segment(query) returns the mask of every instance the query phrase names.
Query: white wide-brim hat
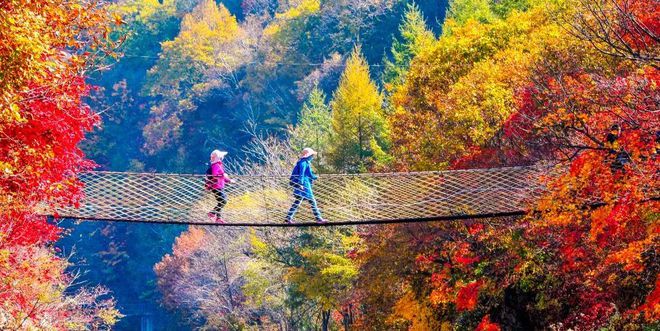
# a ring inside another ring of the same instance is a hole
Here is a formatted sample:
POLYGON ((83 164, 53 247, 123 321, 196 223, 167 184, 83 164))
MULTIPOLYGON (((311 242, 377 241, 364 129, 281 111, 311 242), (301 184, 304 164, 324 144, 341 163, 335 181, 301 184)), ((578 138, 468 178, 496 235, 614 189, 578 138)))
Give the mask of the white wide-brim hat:
POLYGON ((211 163, 214 163, 220 161, 229 153, 225 151, 215 150, 211 153, 210 157, 211 163))
POLYGON ((311 148, 304 148, 302 151, 300 158, 305 158, 311 156, 311 155, 315 155, 318 153, 311 148))

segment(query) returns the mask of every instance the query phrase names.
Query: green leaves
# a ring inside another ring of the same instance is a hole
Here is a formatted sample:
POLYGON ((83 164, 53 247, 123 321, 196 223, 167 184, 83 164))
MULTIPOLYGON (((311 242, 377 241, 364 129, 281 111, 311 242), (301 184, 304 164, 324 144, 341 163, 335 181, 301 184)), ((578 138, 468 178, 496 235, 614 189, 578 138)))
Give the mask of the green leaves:
POLYGON ((298 123, 289 129, 290 137, 289 137, 291 145, 297 152, 304 148, 309 147, 320 153, 319 157, 314 160, 323 168, 327 162, 325 155, 329 151, 330 145, 330 139, 332 132, 332 116, 331 111, 325 100, 327 96, 316 86, 311 92, 303 106, 299 116, 298 123))
POLYGON ((417 5, 413 3, 408 5, 404 15, 403 20, 399 27, 399 31, 401 35, 402 40, 394 39, 391 49, 392 56, 392 60, 387 59, 384 61, 385 69, 383 73, 383 83, 388 91, 391 92, 404 82, 405 75, 409 68, 411 60, 417 55, 432 45, 435 40, 433 33, 428 29, 422 13, 417 5))

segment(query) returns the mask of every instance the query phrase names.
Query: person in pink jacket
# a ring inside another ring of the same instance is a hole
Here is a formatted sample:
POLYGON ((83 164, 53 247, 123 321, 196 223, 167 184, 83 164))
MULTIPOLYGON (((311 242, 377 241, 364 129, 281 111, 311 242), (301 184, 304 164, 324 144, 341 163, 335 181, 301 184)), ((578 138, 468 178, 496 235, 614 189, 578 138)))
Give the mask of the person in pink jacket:
POLYGON ((228 153, 224 151, 214 150, 210 156, 210 165, 206 173, 206 188, 214 194, 217 203, 213 210, 207 214, 212 221, 219 223, 225 223, 221 215, 223 209, 227 202, 227 196, 224 189, 226 183, 231 183, 232 181, 225 172, 223 164, 223 159, 228 153))

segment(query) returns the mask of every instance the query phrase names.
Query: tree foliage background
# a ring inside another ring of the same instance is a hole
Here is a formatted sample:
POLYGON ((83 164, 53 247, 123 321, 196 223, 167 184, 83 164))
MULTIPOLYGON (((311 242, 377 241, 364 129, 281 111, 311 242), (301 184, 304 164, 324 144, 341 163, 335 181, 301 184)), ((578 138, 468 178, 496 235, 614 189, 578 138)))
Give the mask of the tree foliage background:
MULTIPOLYGON (((660 139, 658 85, 660 6, 656 0, 482 0, 424 1, 387 0, 333 1, 309 0, 119 0, 102 9, 86 2, 49 3, 53 16, 36 15, 28 2, 10 1, 3 7, 0 53, 3 62, 0 125, 3 153, 0 202, 11 207, 3 216, 0 260, 16 266, 19 261, 61 261, 47 243, 59 238, 59 229, 25 213, 38 201, 75 202, 78 188, 73 174, 92 166, 81 151, 105 170, 134 171, 203 172, 211 149, 229 150, 228 164, 234 171, 255 174, 287 174, 299 149, 308 145, 320 151, 314 167, 324 172, 409 171, 544 164, 557 166, 546 179, 549 190, 535 205, 538 212, 519 218, 453 223, 290 231, 230 231, 145 225, 66 223, 70 233, 57 244, 86 271, 82 279, 111 288, 119 309, 130 314, 114 327, 131 330, 142 314, 152 314, 158 328, 255 329, 534 329, 653 329, 659 326, 658 201, 658 156, 660 139), (120 43, 116 59, 96 56, 105 38, 120 43), (46 26, 45 17, 62 27, 58 35, 46 26), (7 247, 32 247, 19 254, 7 247), (44 32, 37 36, 27 33, 31 28, 44 32), (92 61, 99 70, 84 71, 92 61)), ((88 314, 100 316, 110 304, 88 314)), ((57 262, 60 276, 67 264, 57 262)), ((15 308, 15 319, 27 306, 15 308)))

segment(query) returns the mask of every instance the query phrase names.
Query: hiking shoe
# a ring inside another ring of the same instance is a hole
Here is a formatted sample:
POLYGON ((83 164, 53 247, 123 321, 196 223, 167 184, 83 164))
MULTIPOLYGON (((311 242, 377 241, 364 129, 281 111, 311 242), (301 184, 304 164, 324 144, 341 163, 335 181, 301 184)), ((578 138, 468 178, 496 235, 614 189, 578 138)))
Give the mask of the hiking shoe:
POLYGON ((320 218, 322 219, 317 219, 316 222, 320 224, 324 224, 329 222, 325 219, 320 218))
POLYGON ((219 218, 215 214, 210 212, 210 213, 207 214, 207 215, 209 219, 209 221, 213 222, 217 222, 217 218, 219 218))
POLYGON ((219 224, 225 224, 225 222, 222 218, 218 217, 217 216, 215 222, 219 224))
POLYGON ((284 222, 288 224, 293 224, 293 221, 290 219, 285 219, 285 221, 284 222))

